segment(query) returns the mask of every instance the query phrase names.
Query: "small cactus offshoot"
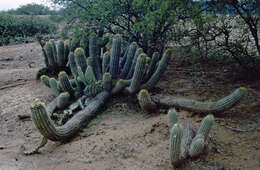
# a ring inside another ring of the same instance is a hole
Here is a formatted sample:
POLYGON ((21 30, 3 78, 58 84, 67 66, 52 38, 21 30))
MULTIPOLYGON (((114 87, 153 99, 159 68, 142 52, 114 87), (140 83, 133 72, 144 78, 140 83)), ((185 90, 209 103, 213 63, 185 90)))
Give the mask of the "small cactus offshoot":
POLYGON ((174 124, 178 123, 178 113, 175 108, 172 108, 168 110, 168 123, 170 130, 172 128, 174 124))
POLYGON ((181 142, 182 134, 182 130, 179 124, 175 124, 171 129, 170 134, 170 161, 172 166, 175 167, 179 165, 181 156, 180 154, 181 152, 181 142))
POLYGON ((138 94, 138 96, 137 96, 139 104, 142 109, 143 110, 148 112, 152 112, 156 109, 156 105, 151 99, 150 95, 146 89, 142 89, 138 94))
POLYGON ((197 135, 192 141, 191 146, 190 144, 189 154, 191 157, 195 157, 202 153, 204 149, 205 145, 204 136, 202 135, 197 135))

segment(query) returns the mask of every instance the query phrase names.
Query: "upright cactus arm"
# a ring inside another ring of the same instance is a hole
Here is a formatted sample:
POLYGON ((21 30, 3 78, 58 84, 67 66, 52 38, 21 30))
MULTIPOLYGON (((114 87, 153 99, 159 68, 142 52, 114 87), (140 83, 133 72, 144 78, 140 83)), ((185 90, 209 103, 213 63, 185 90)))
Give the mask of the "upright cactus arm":
POLYGON ((56 45, 54 39, 50 39, 49 41, 51 45, 54 59, 55 63, 57 63, 57 50, 56 45))
POLYGON ((195 135, 195 131, 193 130, 192 126, 189 122, 185 121, 181 124, 182 131, 183 133, 181 141, 181 160, 182 160, 186 159, 189 155, 189 152, 190 146, 195 135))
POLYGON ((63 90, 63 91, 68 92, 70 92, 68 93, 72 95, 74 94, 74 90, 69 80, 69 78, 67 74, 65 74, 67 73, 63 71, 61 72, 60 72, 58 76, 61 87, 63 90))
POLYGON ((168 119, 168 124, 170 130, 172 128, 174 124, 178 123, 178 113, 175 108, 172 108, 168 110, 168 115, 167 113, 168 119))
POLYGON ((204 136, 204 140, 206 141, 208 137, 209 133, 212 128, 212 127, 214 124, 214 117, 211 113, 210 115, 208 115, 203 119, 200 127, 197 134, 200 134, 204 136))
POLYGON ((137 60, 138 56, 143 53, 143 49, 142 48, 138 48, 135 53, 133 61, 130 69, 126 78, 127 79, 131 79, 134 73, 137 60))
POLYGON ((50 77, 49 82, 50 86, 56 96, 58 96, 59 95, 61 91, 59 87, 58 82, 55 80, 57 79, 51 78, 50 77))
POLYGON ((48 76, 44 75, 43 74, 40 78, 43 83, 47 86, 50 87, 50 83, 49 82, 50 78, 48 76))
POLYGON ((57 60, 58 66, 65 66, 66 65, 65 56, 64 51, 65 53, 64 47, 64 43, 61 39, 58 43, 57 50, 57 60))
POLYGON ((170 161, 172 166, 175 167, 179 165, 181 156, 181 142, 182 134, 182 130, 179 124, 175 124, 171 129, 170 134, 170 161))
POLYGON ((122 70, 121 69, 120 78, 125 79, 128 74, 129 71, 131 67, 132 63, 137 47, 137 43, 135 42, 133 42, 129 47, 129 49, 127 51, 126 61, 122 70))
POLYGON ((97 37, 95 33, 93 33, 90 35, 89 42, 89 54, 91 58, 92 56, 93 60, 93 67, 95 75, 98 80, 101 80, 102 78, 101 66, 98 52, 99 51, 97 43, 97 37))
POLYGON ((112 78, 110 74, 110 73, 107 72, 103 74, 103 86, 104 90, 108 91, 109 92, 112 88, 112 78))
POLYGON ((119 63, 120 71, 124 66, 126 61, 129 48, 129 45, 124 52, 123 56, 120 60, 120 65, 119 63))
POLYGON ((113 39, 110 57, 111 57, 110 60, 110 67, 109 71, 112 77, 113 78, 117 78, 119 74, 119 62, 121 51, 121 37, 118 33, 113 39))
POLYGON ((100 93, 94 98, 89 102, 88 106, 81 111, 80 111, 75 115, 65 124, 61 126, 57 126, 53 123, 48 114, 44 105, 45 104, 43 104, 39 102, 35 102, 31 109, 32 113, 32 119, 37 128, 43 136, 50 140, 55 141, 67 141, 71 139, 82 127, 86 122, 91 120, 96 115, 99 108, 104 104, 105 100, 109 97, 109 93, 107 91, 103 91, 100 93))
POLYGON ((131 94, 136 93, 140 88, 142 80, 144 76, 145 70, 146 59, 146 55, 144 53, 140 55, 139 56, 137 60, 137 65, 136 63, 134 74, 132 79, 131 82, 130 86, 126 88, 127 92, 129 92, 131 94))
POLYGON ((81 48, 77 48, 74 53, 75 59, 75 63, 76 61, 77 66, 81 67, 81 68, 84 73, 87 67, 87 61, 84 50, 81 48))
POLYGON ((87 84, 91 84, 96 82, 96 80, 92 66, 88 65, 85 73, 85 77, 87 84))
POLYGON ((73 73, 74 78, 77 78, 78 74, 77 65, 75 61, 75 57, 73 52, 70 52, 68 57, 69 59, 69 65, 72 75, 73 73))
POLYGON ((197 135, 199 136, 197 136, 193 139, 189 149, 189 154, 191 157, 195 157, 202 153, 204 149, 205 145, 205 142, 203 136, 197 135))
POLYGON ((57 108, 62 109, 64 109, 69 103, 70 98, 70 94, 68 92, 65 92, 61 93, 58 97, 57 104, 57 108))
POLYGON ((152 75, 156 68, 156 65, 159 59, 159 53, 158 52, 154 52, 152 58, 151 62, 149 66, 145 76, 145 80, 149 79, 152 75))
POLYGON ((172 54, 172 50, 168 49, 167 49, 163 55, 162 59, 161 59, 159 64, 156 70, 152 75, 148 81, 141 87, 144 88, 148 90, 155 86, 166 69, 167 66, 172 54))
POLYGON ((56 63, 55 62, 53 53, 52 49, 52 45, 48 42, 47 42, 44 47, 44 50, 48 59, 48 65, 52 67, 54 67, 56 63))
POLYGON ((102 71, 103 75, 105 72, 109 72, 109 68, 110 58, 109 52, 105 52, 103 56, 102 63, 102 71))
POLYGON ((163 95, 159 94, 152 96, 153 101, 154 101, 159 104, 164 105, 171 107, 178 107, 183 109, 186 110, 199 113, 207 113, 205 114, 212 113, 219 113, 227 110, 231 108, 237 104, 247 92, 246 88, 241 87, 241 88, 236 89, 234 92, 227 96, 215 102, 203 102, 190 99, 175 97, 176 96, 163 95))
POLYGON ((65 61, 65 65, 68 63, 70 51, 69 42, 69 40, 66 40, 64 43, 64 53, 65 61))

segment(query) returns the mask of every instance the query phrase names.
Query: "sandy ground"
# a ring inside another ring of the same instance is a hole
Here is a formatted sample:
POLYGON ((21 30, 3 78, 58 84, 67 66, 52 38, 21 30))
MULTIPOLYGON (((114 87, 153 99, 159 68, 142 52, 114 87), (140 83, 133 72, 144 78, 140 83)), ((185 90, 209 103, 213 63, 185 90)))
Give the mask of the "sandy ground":
MULTIPOLYGON (((17 116, 30 113, 30 105, 37 98, 46 103, 50 102, 54 97, 50 89, 34 79, 37 70, 43 66, 43 59, 40 47, 37 43, 31 43, 4 47, 0 47, 0 170, 32 170, 36 169, 43 170, 67 170, 71 169, 84 170, 137 170, 141 169, 152 170, 164 170, 171 169, 169 165, 169 129, 167 123, 166 109, 162 108, 152 114, 143 113, 137 104, 136 100, 123 97, 112 99, 105 107, 103 112, 95 119, 72 141, 66 144, 50 142, 40 150, 40 154, 29 156, 24 156, 21 151, 23 147, 32 148, 40 141, 40 135, 31 120, 23 121, 19 120, 17 116)), ((219 163, 227 169, 238 169, 255 170, 260 169, 260 131, 259 127, 249 132, 237 132, 227 127, 237 127, 242 129, 259 124, 260 116, 260 110, 249 108, 249 104, 255 101, 256 94, 260 92, 260 82, 234 82, 224 74, 196 74, 176 66, 172 61, 162 80, 151 93, 164 93, 182 96, 202 100, 213 101, 232 92, 237 87, 244 86, 250 88, 248 95, 242 100, 241 104, 230 110, 216 116, 216 122, 211 134, 211 150, 199 158, 190 160, 180 169, 201 169, 200 165, 219 163)), ((180 120, 188 120, 193 126, 197 130, 204 116, 181 111, 180 120)))

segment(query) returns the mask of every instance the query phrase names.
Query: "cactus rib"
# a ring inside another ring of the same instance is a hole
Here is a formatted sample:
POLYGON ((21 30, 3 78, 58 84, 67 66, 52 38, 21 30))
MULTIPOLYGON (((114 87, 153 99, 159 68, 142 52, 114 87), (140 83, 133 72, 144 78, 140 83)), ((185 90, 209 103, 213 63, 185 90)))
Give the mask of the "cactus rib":
POLYGON ((112 78, 116 78, 118 76, 119 72, 119 62, 121 51, 121 36, 119 35, 115 35, 115 37, 113 39, 110 57, 111 57, 110 62, 110 67, 109 71, 112 77, 112 78))
POLYGON ((174 167, 178 166, 178 165, 180 162, 181 144, 182 132, 182 130, 179 124, 175 124, 171 129, 170 134, 170 161, 172 166, 174 167))
POLYGON ((42 137, 41 140, 40 144, 32 150, 30 151, 24 151, 24 154, 27 155, 31 155, 37 153, 38 153, 39 149, 43 147, 47 144, 48 140, 46 137, 42 137))

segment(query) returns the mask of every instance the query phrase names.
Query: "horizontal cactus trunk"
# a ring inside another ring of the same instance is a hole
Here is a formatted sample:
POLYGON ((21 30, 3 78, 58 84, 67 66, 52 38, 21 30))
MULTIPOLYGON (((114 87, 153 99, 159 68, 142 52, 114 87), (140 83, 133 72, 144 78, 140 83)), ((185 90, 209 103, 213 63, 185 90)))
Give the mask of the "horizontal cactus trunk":
POLYGON ((55 110, 57 102, 57 99, 54 99, 46 109, 40 104, 36 104, 36 106, 32 107, 32 118, 36 126, 39 130, 42 135, 48 139, 54 141, 67 141, 77 133, 84 124, 85 122, 89 121, 93 118, 94 118, 97 113, 98 109, 104 104, 105 100, 109 97, 109 93, 107 91, 103 91, 97 95, 89 104, 85 109, 79 112, 74 116, 65 124, 62 126, 56 126, 52 121, 49 114, 55 110))
POLYGON ((237 104, 246 93, 247 92, 246 88, 241 87, 241 88, 236 89, 234 92, 227 96, 215 102, 202 102, 190 99, 183 98, 172 96, 159 94, 152 96, 152 100, 153 100, 158 104, 165 105, 171 107, 178 107, 189 111, 201 113, 217 113, 225 111, 231 108, 237 104))

